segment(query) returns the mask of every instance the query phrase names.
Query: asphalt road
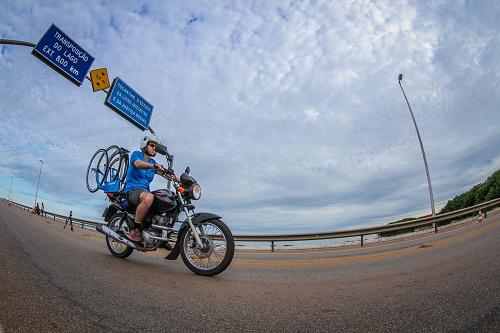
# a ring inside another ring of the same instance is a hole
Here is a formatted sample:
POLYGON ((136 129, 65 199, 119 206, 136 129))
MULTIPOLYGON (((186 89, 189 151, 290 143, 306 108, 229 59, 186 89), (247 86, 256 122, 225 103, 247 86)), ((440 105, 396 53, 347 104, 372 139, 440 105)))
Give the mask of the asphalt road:
POLYGON ((174 262, 163 260, 164 253, 135 253, 126 260, 112 257, 108 252, 101 234, 76 228, 74 232, 63 230, 61 224, 0 203, 0 332, 95 332, 238 331, 319 332, 323 331, 362 332, 500 332, 500 214, 492 214, 481 224, 476 222, 410 240, 352 248, 275 253, 238 252, 231 266, 222 274, 210 278, 193 275, 180 260, 174 262))

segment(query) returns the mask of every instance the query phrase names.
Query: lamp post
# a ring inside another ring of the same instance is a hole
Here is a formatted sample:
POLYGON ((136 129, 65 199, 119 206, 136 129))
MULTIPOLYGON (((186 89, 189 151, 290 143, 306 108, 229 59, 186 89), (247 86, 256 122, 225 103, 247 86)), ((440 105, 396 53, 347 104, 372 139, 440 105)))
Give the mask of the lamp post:
MULTIPOLYGON (((409 109, 417 134, 421 149, 427 176, 430 200, 432 212, 432 215, 434 218, 435 214, 435 209, 433 195, 430 175, 425 153, 421 137, 417 126, 416 121, 414 116, 410 105, 406 95, 403 89, 401 82, 403 78, 403 74, 399 74, 398 80, 400 87, 405 99, 409 109)), ((437 226, 438 225, 434 224, 435 231, 437 232, 437 226)))
POLYGON ((16 178, 21 178, 23 177, 11 176, 10 175, 10 180, 9 195, 8 199, 9 203, 10 206, 11 202, 11 195, 12 191, 13 179, 16 178))
POLYGON ((38 179, 37 188, 36 190, 35 201, 34 207, 36 207, 37 199, 38 190, 39 186, 41 173, 43 165, 43 161, 41 160, 39 160, 41 163, 38 179))
POLYGON ((12 186, 13 178, 15 177, 11 176, 10 177, 10 182, 9 193, 8 200, 10 204, 11 198, 11 194, 12 186))
POLYGON ((9 192, 9 196, 8 200, 10 201, 11 200, 11 196, 13 181, 14 178, 21 178, 23 177, 14 176, 10 176, 10 183, 9 192))

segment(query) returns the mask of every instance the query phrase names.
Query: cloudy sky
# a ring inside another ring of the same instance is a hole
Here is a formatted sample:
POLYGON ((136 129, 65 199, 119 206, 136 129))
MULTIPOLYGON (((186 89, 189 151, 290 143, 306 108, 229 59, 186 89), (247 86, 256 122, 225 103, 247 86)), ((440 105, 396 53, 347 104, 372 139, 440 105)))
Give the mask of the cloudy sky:
MULTIPOLYGON (((416 133, 396 77, 404 72, 403 84, 419 126, 428 160, 437 208, 500 168, 500 2, 496 1, 176 1, 1 1, 0 38, 37 42, 53 22, 95 58, 92 68, 107 67, 110 77, 120 77, 155 106, 151 125, 175 157, 175 169, 179 174, 188 164, 205 191, 197 209, 221 214, 236 234, 255 233, 292 233, 337 230, 389 222, 398 218, 430 214, 426 175, 416 133)), ((106 203, 103 192, 89 193, 85 185, 85 170, 94 150, 116 144, 135 150, 143 133, 104 105, 105 92, 93 92, 88 80, 79 88, 32 55, 29 47, 0 45, 0 196, 7 198, 12 181, 12 199, 32 206, 42 159, 43 166, 38 197, 48 210, 98 220, 106 203)), ((155 180, 152 188, 165 187, 161 180, 155 180)))

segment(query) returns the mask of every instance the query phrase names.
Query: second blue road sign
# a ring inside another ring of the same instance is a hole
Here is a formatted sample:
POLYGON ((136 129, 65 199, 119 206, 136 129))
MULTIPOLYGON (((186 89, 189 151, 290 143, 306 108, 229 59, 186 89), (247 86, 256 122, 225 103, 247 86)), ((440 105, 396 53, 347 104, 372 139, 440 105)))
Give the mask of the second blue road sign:
POLYGON ((133 124, 143 130, 148 128, 151 119, 153 108, 151 104, 119 78, 117 76, 113 82, 110 93, 106 99, 105 104, 110 107, 133 124))

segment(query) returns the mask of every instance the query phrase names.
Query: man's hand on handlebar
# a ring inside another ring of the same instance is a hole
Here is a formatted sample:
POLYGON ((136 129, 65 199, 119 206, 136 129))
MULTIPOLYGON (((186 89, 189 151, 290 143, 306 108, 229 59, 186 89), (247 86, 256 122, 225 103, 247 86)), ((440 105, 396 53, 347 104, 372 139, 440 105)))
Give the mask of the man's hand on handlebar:
POLYGON ((164 174, 165 172, 165 168, 163 167, 164 166, 158 163, 155 168, 157 173, 160 174, 164 174))
POLYGON ((160 170, 158 167, 158 174, 165 178, 169 180, 174 180, 172 181, 180 182, 180 178, 176 177, 173 169, 165 169, 162 165, 163 171, 164 172, 160 172, 160 170))

